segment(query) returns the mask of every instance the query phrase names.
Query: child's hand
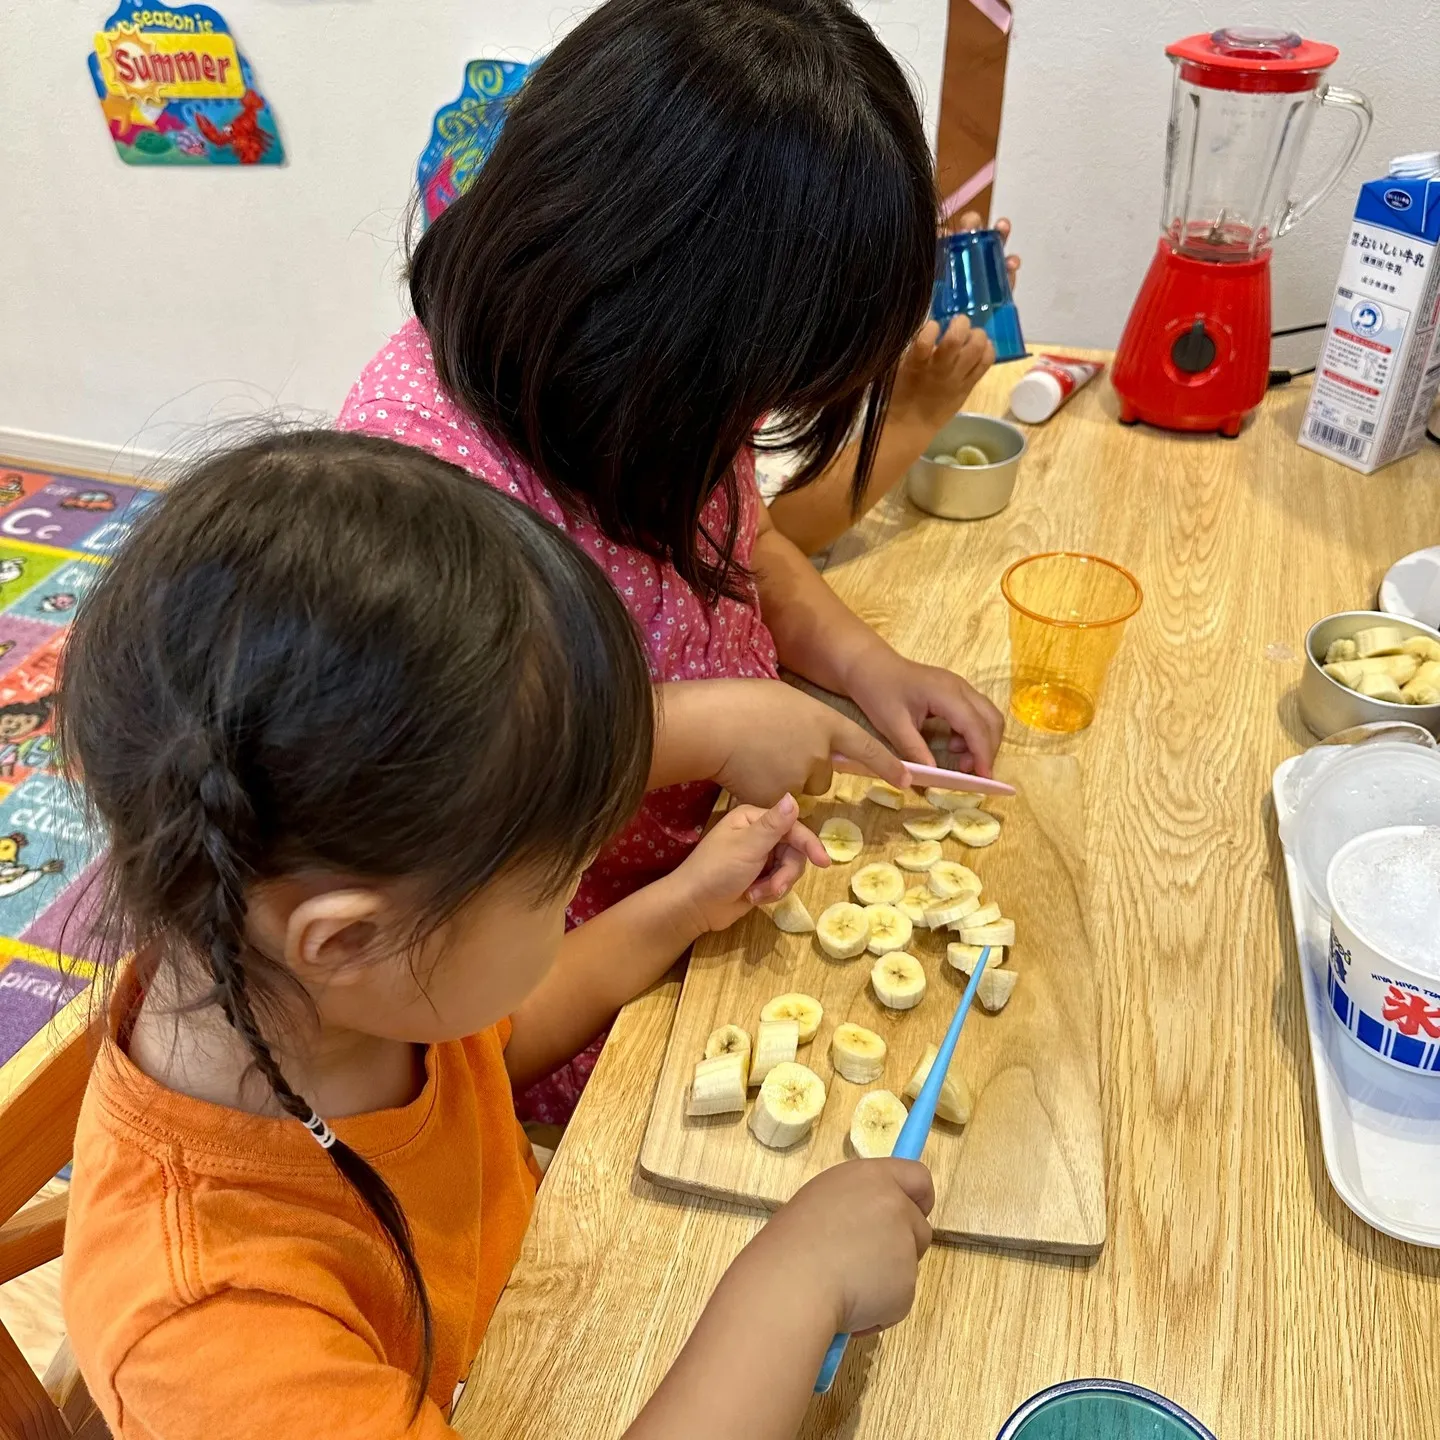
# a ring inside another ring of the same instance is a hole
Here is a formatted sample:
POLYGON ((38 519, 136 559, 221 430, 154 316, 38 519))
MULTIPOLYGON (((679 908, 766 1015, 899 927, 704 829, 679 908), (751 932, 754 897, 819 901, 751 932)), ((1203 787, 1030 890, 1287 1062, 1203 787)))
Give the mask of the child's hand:
MULTIPOLYGON (((699 686, 667 686, 665 708, 705 700, 705 714, 685 717, 687 725, 702 724, 712 738, 719 764, 709 773, 736 799, 749 804, 772 805, 786 793, 825 793, 832 780, 831 755, 841 753, 868 772, 900 787, 907 783, 902 763, 864 728, 817 699, 779 680, 714 680, 699 686)), ((667 720, 662 711, 662 733, 667 720)))
POLYGON ((798 1191, 794 1198, 773 1216, 739 1261, 773 1277, 773 1283, 801 1287, 833 1306, 833 1332, 856 1334, 892 1325, 907 1315, 913 1301, 919 1260, 931 1242, 932 1230, 926 1218, 935 1200, 930 1172, 918 1162, 888 1159, 846 1161, 821 1172, 798 1191))
MULTIPOLYGON (((924 431, 928 438, 962 409, 972 390, 994 362, 994 350, 988 336, 962 316, 954 316, 942 335, 938 321, 927 321, 901 360, 887 416, 898 424, 924 431)), ((984 224, 978 212, 969 212, 961 217, 958 229, 978 229, 984 224)), ((1021 263, 1019 256, 1009 256, 1005 262, 1013 290, 1021 263)), ((1002 217, 993 227, 1007 240, 1011 223, 1002 217)))
POLYGON ((696 934, 726 929, 756 906, 777 900, 787 893, 804 870, 807 860, 823 868, 832 863, 816 836, 798 821, 798 806, 793 796, 787 793, 767 811, 751 805, 735 806, 720 818, 681 865, 663 882, 673 885, 696 934))
POLYGON ((923 665, 905 658, 883 643, 867 651, 864 660, 850 669, 847 687, 851 697, 881 733, 888 737, 902 758, 930 766, 935 760, 920 727, 931 717, 945 721, 951 729, 949 748, 952 767, 987 776, 1004 732, 1004 718, 994 704, 957 674, 942 667, 923 665))

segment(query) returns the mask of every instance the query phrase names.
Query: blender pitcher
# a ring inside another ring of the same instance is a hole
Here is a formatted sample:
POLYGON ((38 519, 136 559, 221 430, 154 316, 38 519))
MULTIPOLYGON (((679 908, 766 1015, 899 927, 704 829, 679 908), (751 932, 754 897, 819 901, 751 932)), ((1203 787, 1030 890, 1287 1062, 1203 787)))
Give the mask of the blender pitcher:
POLYGON ((1117 350, 1113 373, 1123 423, 1143 421, 1173 429, 1238 434, 1243 418, 1263 398, 1268 378, 1270 341, 1270 245, 1325 197, 1351 165, 1368 131, 1372 112, 1364 95, 1320 82, 1339 50, 1283 30, 1265 27, 1233 27, 1181 40, 1166 50, 1175 67, 1167 145, 1161 240, 1117 350), (1344 155, 1316 191, 1302 201, 1293 195, 1296 175, 1314 114, 1323 105, 1344 110, 1354 127, 1344 155))

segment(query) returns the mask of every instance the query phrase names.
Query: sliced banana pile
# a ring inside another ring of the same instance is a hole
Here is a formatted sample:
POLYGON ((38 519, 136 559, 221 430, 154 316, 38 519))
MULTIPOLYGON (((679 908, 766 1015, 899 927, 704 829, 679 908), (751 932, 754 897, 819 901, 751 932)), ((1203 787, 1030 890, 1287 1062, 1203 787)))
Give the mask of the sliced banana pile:
POLYGON ((1426 636, 1408 636, 1395 626, 1376 626, 1358 631, 1354 637, 1333 640, 1326 652, 1323 671, 1337 682, 1369 698, 1399 704, 1440 705, 1440 643, 1426 636))

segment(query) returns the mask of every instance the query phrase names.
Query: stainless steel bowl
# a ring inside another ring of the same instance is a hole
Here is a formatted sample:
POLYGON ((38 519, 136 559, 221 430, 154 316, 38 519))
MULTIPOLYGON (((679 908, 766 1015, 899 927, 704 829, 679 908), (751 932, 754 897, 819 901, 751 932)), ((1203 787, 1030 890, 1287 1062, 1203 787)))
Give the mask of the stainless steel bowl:
POLYGON ((1422 635, 1440 641, 1440 632, 1417 622, 1380 611, 1350 611, 1328 616, 1314 624, 1305 636, 1305 663, 1299 690, 1299 707, 1302 720, 1312 732, 1323 739, 1352 726, 1381 721, 1405 721, 1420 725, 1440 737, 1440 705, 1411 705, 1371 699, 1347 688, 1324 673, 1322 666, 1327 648, 1336 639, 1352 637, 1357 631, 1377 625, 1393 626, 1408 635, 1422 635))
POLYGON ((923 454, 907 471, 908 494, 915 505, 933 515, 954 519, 979 519, 995 514, 1010 502, 1018 469, 1028 444, 1025 434, 1015 425, 995 417, 961 412, 939 430, 923 454), (954 467, 934 462, 934 455, 950 455, 963 445, 975 445, 991 457, 992 463, 982 466, 954 467))

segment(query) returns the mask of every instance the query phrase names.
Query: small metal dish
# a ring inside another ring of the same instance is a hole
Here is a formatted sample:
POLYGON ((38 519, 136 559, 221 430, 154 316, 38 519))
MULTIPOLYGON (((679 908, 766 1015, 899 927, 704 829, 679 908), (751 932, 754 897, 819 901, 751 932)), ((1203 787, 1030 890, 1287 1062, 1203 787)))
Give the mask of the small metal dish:
POLYGON ((1381 721, 1403 721, 1422 726, 1432 734, 1440 736, 1440 705, 1412 705, 1376 700, 1349 689, 1323 672, 1324 654, 1335 639, 1352 637, 1359 630, 1382 625, 1398 628, 1408 635, 1422 635, 1440 641, 1440 633, 1421 623, 1380 611, 1349 611, 1328 616, 1314 624, 1306 635, 1304 668, 1299 689, 1299 707, 1302 720, 1310 731, 1323 739, 1349 727, 1381 721))
POLYGON ((994 417, 962 412, 942 427, 906 474, 909 498, 921 509, 944 519, 983 519, 1002 510, 1012 497, 1019 466, 1027 447, 1027 437, 1016 425, 994 417), (935 455, 952 455, 964 445, 975 445, 992 458, 989 465, 956 467, 935 462, 935 455))

